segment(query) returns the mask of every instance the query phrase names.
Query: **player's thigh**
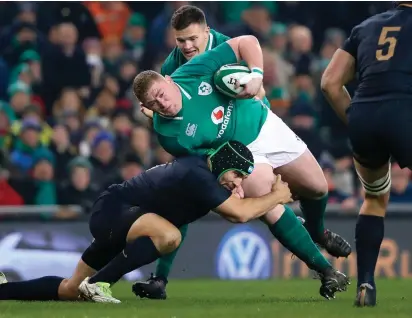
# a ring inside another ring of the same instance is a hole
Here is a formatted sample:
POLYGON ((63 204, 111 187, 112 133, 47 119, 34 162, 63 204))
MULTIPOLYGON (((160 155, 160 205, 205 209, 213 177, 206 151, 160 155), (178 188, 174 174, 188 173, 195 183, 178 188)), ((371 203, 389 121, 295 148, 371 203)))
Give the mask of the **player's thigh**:
POLYGON ((289 183, 293 190, 299 191, 299 194, 312 197, 324 195, 327 191, 327 184, 321 169, 313 156, 307 148, 306 144, 279 118, 270 111, 268 117, 257 139, 248 146, 254 156, 255 164, 261 163, 265 163, 271 166, 277 174, 281 174, 285 181, 289 183))
POLYGON ((412 144, 411 140, 412 136, 412 101, 401 101, 396 100, 385 102, 384 107, 385 113, 383 117, 382 124, 386 124, 382 132, 387 140, 388 147, 392 156, 393 156, 401 168, 407 167, 412 168, 412 144))
MULTIPOLYGON (((254 170, 250 176, 242 182, 242 186, 246 197, 250 197, 254 198, 262 196, 270 192, 275 179, 272 166, 266 163, 257 163, 254 170)), ((264 215, 261 219, 264 223, 269 224, 273 224, 280 218, 284 211, 284 207, 281 205, 279 205, 264 215)))
POLYGON ((264 163, 255 163, 255 167, 251 175, 250 175, 242 182, 242 186, 244 191, 245 197, 258 197, 266 194, 270 192, 275 179, 274 172, 273 174, 273 169, 270 164, 264 163))
POLYGON ((390 157, 390 154, 385 133, 386 127, 386 123, 382 122, 383 120, 382 108, 380 103, 356 103, 349 108, 347 113, 348 117, 348 132, 354 158, 361 166, 372 170, 384 166, 388 161, 390 157))
POLYGON ((311 152, 307 148, 302 155, 290 162, 274 169, 274 172, 281 175, 283 181, 287 182, 292 192, 302 197, 315 198, 323 197, 328 191, 328 185, 322 170, 311 152))

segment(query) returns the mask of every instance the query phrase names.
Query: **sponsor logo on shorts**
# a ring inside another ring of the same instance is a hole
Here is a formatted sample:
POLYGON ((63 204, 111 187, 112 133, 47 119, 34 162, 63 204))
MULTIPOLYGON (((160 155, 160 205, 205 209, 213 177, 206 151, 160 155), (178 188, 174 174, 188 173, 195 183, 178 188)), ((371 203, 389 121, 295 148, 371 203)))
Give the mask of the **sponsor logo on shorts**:
POLYGON ((253 172, 254 168, 255 167, 251 166, 248 168, 248 173, 251 174, 253 172))
POLYGON ((205 82, 202 82, 198 88, 198 95, 202 96, 206 96, 211 94, 213 92, 213 88, 212 87, 209 83, 205 82))
POLYGON ((194 124, 192 124, 188 123, 188 125, 186 129, 186 135, 190 137, 195 137, 195 135, 197 128, 198 125, 194 124))
POLYGON ((212 111, 211 118, 213 123, 217 125, 218 124, 222 123, 224 118, 224 107, 222 106, 218 106, 212 111))
POLYGON ((270 277, 271 273, 271 250, 265 240, 255 231, 249 226, 237 227, 226 233, 219 246, 216 261, 216 268, 218 277, 222 279, 265 279, 270 277))
POLYGON ((234 105, 232 100, 228 102, 230 103, 229 104, 227 108, 226 113, 223 119, 223 122, 218 133, 217 137, 218 139, 222 137, 226 130, 229 124, 231 117, 234 105))

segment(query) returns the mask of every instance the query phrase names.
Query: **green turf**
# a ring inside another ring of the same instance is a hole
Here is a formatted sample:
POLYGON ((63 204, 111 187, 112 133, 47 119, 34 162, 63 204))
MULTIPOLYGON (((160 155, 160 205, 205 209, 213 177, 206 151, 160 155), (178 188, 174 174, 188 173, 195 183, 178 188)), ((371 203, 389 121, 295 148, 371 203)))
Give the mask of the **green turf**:
POLYGON ((355 286, 351 285, 346 293, 339 293, 337 299, 329 301, 325 300, 318 295, 319 281, 311 280, 259 281, 224 281, 196 280, 178 281, 170 281, 168 288, 168 300, 164 301, 144 300, 136 299, 131 292, 131 285, 127 283, 121 283, 113 289, 113 295, 122 300, 122 304, 69 303, 59 302, 0 302, 0 318, 13 318, 24 317, 33 318, 70 317, 79 318, 106 317, 127 318, 138 317, 169 318, 198 318, 207 317, 220 318, 262 317, 266 318, 299 317, 311 318, 360 317, 392 317, 397 318, 412 317, 412 280, 382 280, 378 282, 379 292, 379 305, 375 308, 356 308, 352 306, 355 293, 355 286))

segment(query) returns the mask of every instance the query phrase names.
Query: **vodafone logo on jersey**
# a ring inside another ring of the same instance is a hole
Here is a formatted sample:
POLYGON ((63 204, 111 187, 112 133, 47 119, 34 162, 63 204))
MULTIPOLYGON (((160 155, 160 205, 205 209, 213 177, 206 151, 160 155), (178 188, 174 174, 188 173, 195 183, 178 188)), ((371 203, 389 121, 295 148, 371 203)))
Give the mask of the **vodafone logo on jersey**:
POLYGON ((223 122, 224 118, 224 107, 222 106, 218 106, 212 111, 211 118, 213 123, 217 125, 223 122))

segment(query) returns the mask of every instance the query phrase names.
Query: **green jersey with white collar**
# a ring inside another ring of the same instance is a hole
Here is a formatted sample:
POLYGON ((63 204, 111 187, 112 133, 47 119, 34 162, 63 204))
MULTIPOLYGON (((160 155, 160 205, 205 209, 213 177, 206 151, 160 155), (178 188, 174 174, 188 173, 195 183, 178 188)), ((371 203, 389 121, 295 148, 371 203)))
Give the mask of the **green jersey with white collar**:
POLYGON ((160 144, 170 153, 175 156, 187 154, 204 154, 230 140, 237 140, 247 145, 256 139, 266 119, 269 109, 267 98, 263 101, 256 99, 239 100, 228 97, 218 92, 213 83, 213 75, 221 66, 238 62, 230 44, 224 43, 195 57, 177 69, 171 76, 173 80, 180 88, 182 95, 182 109, 175 118, 167 118, 155 113, 154 120, 154 128, 157 133, 160 144))
MULTIPOLYGON (((184 155, 188 153, 186 149, 182 147, 178 144, 177 137, 179 134, 179 126, 182 119, 182 111, 175 118, 167 118, 158 114, 154 114, 153 121, 154 128, 157 133, 159 142, 163 147, 167 151, 175 156, 184 155)), ((167 75, 171 75, 174 71, 187 62, 187 60, 184 56, 179 48, 175 47, 165 61, 161 68, 161 73, 163 76, 167 75)), ((206 47, 206 51, 210 50, 225 42, 231 38, 210 28, 209 39, 206 47)))

